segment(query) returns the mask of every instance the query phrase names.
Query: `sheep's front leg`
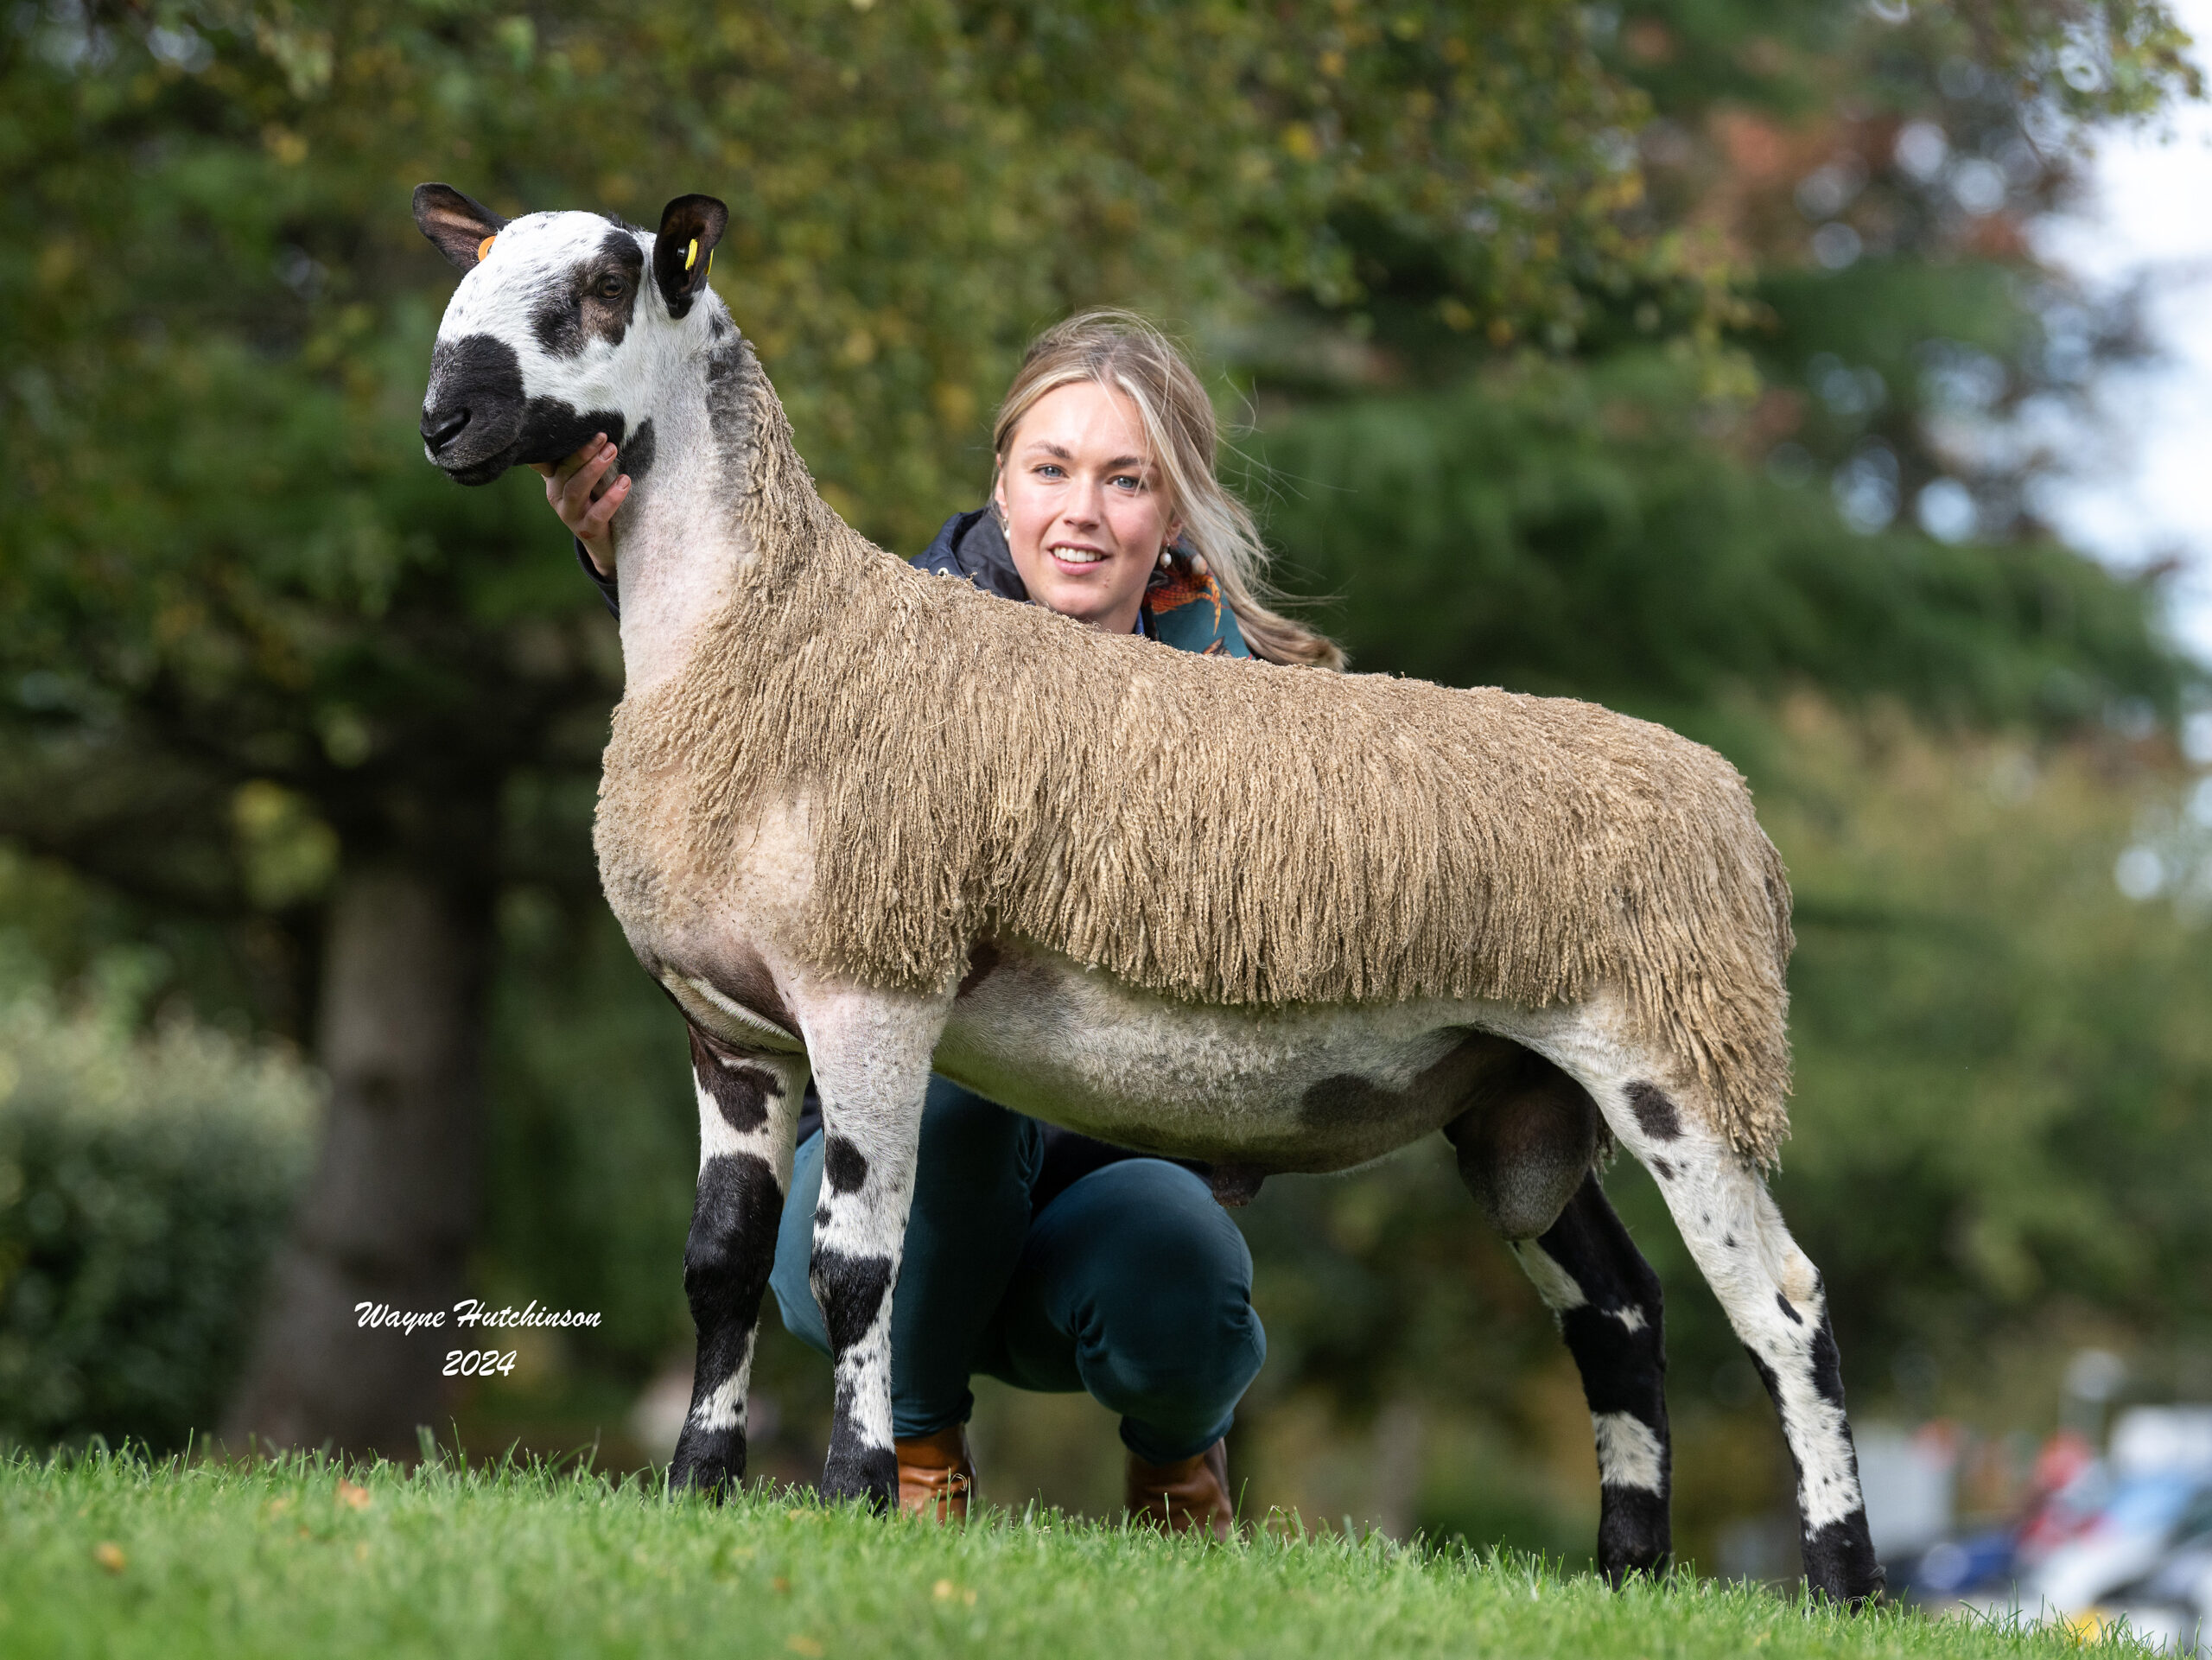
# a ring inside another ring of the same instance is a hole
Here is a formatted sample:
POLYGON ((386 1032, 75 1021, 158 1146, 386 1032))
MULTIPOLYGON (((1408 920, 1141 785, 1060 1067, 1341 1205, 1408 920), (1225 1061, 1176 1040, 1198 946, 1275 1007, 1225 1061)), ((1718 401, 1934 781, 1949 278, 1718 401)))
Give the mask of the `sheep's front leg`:
POLYGON ((1694 1259, 1715 1292, 1775 1403, 1796 1471, 1804 1569, 1809 1589, 1854 1607, 1880 1594, 1885 1579, 1871 1543, 1850 1428, 1846 1416, 1840 1356, 1817 1269, 1795 1243, 1758 1171, 1650 1082, 1631 1081, 1597 1095, 1618 1137, 1652 1173, 1694 1259))
POLYGON ((913 1172, 931 1055, 950 999, 855 993, 813 1002, 802 1014, 823 1104, 823 1165, 809 1277, 824 1320, 835 1365, 834 1418, 822 1490, 832 1500, 863 1497, 880 1512, 893 1506, 898 1484, 891 1410, 891 1316, 913 1183, 913 1172))
POLYGON ((1669 1430, 1665 1401, 1662 1301, 1658 1279, 1636 1246, 1593 1174, 1588 1174, 1551 1227, 1535 1239, 1510 1241, 1510 1247, 1555 1320, 1580 1372, 1595 1434, 1601 1487, 1599 1560, 1602 1573, 1618 1588, 1631 1573, 1662 1573, 1671 1559, 1669 1430))
POLYGON ((685 1251, 684 1282, 698 1341, 693 1396, 671 1467, 671 1484, 721 1494, 734 1486, 746 1472, 747 1388, 762 1298, 772 1269, 781 1208, 792 1169, 794 1127, 808 1072, 804 1056, 736 1052, 692 1033, 690 1044, 700 1121, 701 1152, 694 1212, 685 1251))

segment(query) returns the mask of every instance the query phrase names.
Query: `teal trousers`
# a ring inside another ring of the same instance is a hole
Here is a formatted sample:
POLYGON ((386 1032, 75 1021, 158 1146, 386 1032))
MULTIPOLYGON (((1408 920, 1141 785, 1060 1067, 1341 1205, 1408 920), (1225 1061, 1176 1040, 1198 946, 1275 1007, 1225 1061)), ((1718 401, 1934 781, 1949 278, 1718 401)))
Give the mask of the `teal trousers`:
MULTIPOLYGON (((1033 1204, 1045 1148, 1043 1127, 938 1078, 930 1085, 892 1327, 893 1431, 901 1439, 931 1434, 966 1421, 974 1407, 969 1379, 977 1373, 1039 1392, 1086 1392, 1121 1416, 1122 1440, 1140 1459, 1164 1465, 1203 1451, 1225 1433, 1266 1352, 1263 1328, 1250 1303, 1251 1257, 1241 1233, 1198 1176, 1165 1160, 1131 1157, 1090 1172, 1036 1208, 1033 1204)), ((817 1132, 799 1147, 771 1281, 787 1330, 827 1353, 827 1329, 808 1282, 812 1225, 821 1179, 823 1142, 817 1132)))

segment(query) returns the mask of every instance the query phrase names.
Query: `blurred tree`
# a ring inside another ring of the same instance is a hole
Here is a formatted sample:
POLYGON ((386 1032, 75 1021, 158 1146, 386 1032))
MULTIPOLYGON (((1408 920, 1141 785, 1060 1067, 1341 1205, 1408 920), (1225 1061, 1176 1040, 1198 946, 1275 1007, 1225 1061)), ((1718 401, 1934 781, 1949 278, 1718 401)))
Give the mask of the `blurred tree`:
MULTIPOLYGON (((1804 944, 1795 973, 1800 1093, 1809 1109, 1783 1181, 1812 1224, 1837 1241, 1824 1269, 1874 1358, 1917 1349, 1968 1373, 1993 1344, 2054 1304, 2095 1308, 2146 1332, 2212 1333, 2212 1286, 2198 1269, 2211 1251, 2212 1034, 2200 1015, 2212 993, 2212 860, 2177 871, 2172 897, 2122 891, 2114 869, 2157 824, 2186 817, 2162 742, 2109 733, 2060 747, 1999 740, 1938 746, 1894 718, 1850 728, 1815 708, 1785 714, 1786 751, 1777 758, 1777 834, 1791 851, 1804 944), (1851 1226, 1847 1213, 1871 1191, 1885 1193, 1883 1227, 1851 1226)), ((2198 823, 2212 822, 2212 790, 2199 783, 2198 823)))
POLYGON ((1887 696, 1940 721, 2065 728, 2129 699, 2171 718, 2193 674, 2159 636, 2156 585, 2120 580, 2071 550, 2049 543, 1951 545, 1904 530, 1854 530, 1827 498, 1772 480, 1735 454, 1731 429, 1743 410, 1701 398, 1694 369, 1638 348, 1574 366, 1522 364, 1477 376, 1448 391, 1359 398, 1270 421, 1259 448, 1277 498, 1268 525, 1299 585, 1339 597, 1329 613, 1365 668, 1580 696, 1690 722, 1733 693, 1813 685, 1848 702, 1887 696))
MULTIPOLYGON (((2026 17, 1986 7, 1861 9, 1810 0, 1750 11, 1726 0, 1644 0, 1591 14, 1606 63, 1645 97, 1649 117, 1634 135, 1641 191, 1619 223, 1658 255, 1647 266, 1576 267, 1576 286, 1554 302, 1536 345, 1588 365, 1679 352, 1683 335, 1720 342, 1689 374, 1642 376, 1609 387, 1607 436, 1649 435, 1756 464, 1786 488, 1825 480, 1843 523, 1866 533, 1904 523, 1944 544, 2037 541, 2036 487, 2065 460, 2052 447, 2092 370, 2141 348, 2126 305, 2096 307, 2033 256, 2027 221, 2070 197, 2082 148, 2099 121, 2150 117, 2166 93, 2202 91, 2170 18, 2154 8, 2090 5, 2026 17)), ((1489 244, 1487 207, 1441 239, 1354 202, 1334 216, 1355 281, 1345 291, 1301 309, 1309 326, 1363 343, 1362 351, 1324 350, 1284 329, 1246 353, 1263 404, 1271 391, 1301 401, 1454 386, 1497 366, 1501 346, 1527 335, 1471 278, 1489 244)))

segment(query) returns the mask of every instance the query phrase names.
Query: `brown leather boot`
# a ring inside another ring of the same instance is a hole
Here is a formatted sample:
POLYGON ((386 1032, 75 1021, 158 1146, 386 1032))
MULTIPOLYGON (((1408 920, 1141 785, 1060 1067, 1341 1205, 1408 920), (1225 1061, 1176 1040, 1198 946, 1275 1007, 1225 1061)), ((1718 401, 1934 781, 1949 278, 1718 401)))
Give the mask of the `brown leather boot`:
POLYGON ((927 1436, 894 1441, 899 1477, 899 1508, 906 1514, 938 1523, 964 1522, 977 1476, 963 1426, 957 1425, 927 1436))
POLYGON ((1131 1454, 1127 1461, 1126 1500, 1132 1522, 1175 1533, 1205 1531, 1221 1542, 1231 1537, 1235 1511, 1227 1489, 1225 1442, 1223 1439, 1197 1455, 1166 1465, 1151 1465, 1131 1454))

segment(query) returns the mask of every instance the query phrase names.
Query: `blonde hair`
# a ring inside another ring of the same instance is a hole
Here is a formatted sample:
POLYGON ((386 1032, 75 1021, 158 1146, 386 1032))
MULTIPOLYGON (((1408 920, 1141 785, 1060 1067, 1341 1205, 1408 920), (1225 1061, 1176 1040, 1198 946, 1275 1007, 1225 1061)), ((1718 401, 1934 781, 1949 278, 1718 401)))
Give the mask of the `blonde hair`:
POLYGON ((1001 465, 1020 423, 1044 396, 1065 385, 1087 379, 1128 396, 1139 413, 1154 461, 1166 478, 1172 516, 1181 520, 1180 544, 1202 559, 1254 655, 1281 664, 1343 670, 1347 660, 1343 650, 1323 634, 1270 608, 1281 597, 1267 581, 1268 552, 1249 510, 1222 487, 1216 470, 1220 428, 1211 403, 1189 362, 1168 338, 1148 321, 1128 311, 1102 308, 1077 314, 1042 334, 1031 346, 997 414, 991 436, 995 465, 1001 465))

